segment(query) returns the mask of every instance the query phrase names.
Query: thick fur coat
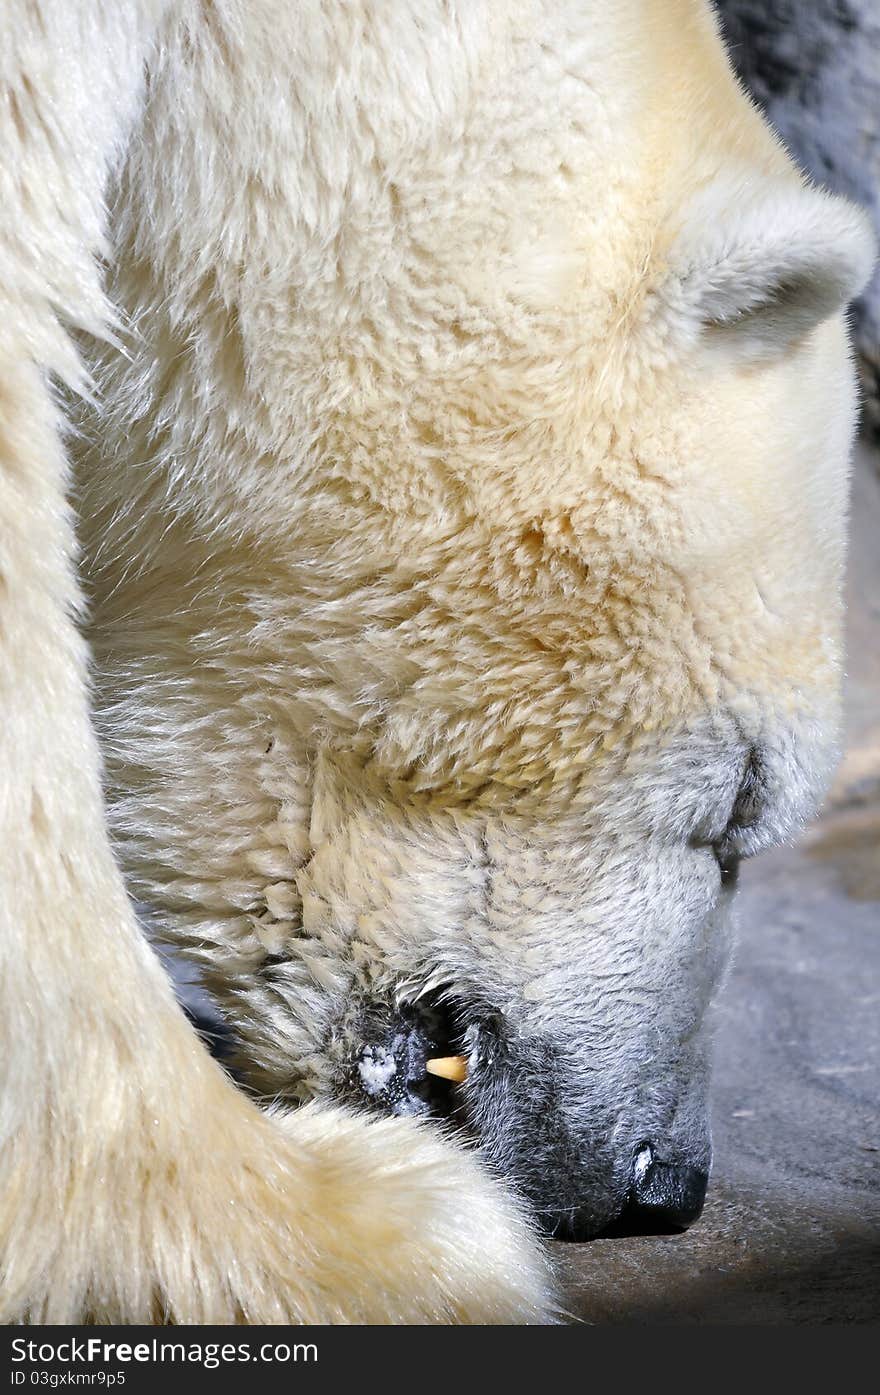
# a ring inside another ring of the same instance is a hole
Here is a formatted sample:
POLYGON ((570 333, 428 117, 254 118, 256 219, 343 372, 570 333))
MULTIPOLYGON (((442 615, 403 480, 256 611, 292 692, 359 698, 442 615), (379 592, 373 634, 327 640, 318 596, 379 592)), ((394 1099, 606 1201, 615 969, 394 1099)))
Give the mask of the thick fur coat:
POLYGON ((833 761, 838 710, 840 587, 853 386, 841 309, 867 278, 874 248, 860 213, 807 185, 736 84, 707 6, 686 0, 597 4, 230 0, 11 0, 1 13, 3 190, 0 199, 0 688, 3 692, 0 1311, 7 1320, 539 1321, 552 1310, 547 1270, 525 1212, 579 1236, 607 1225, 655 1167, 704 1179, 709 1167, 707 1009, 727 955, 735 859, 790 834, 814 808, 833 761), (447 1043, 470 1061, 453 1110, 481 1144, 482 1162, 429 1124, 350 1113, 399 1020, 427 1003, 447 1018, 447 1043), (157 934, 192 955, 235 1029, 238 1075, 265 1108, 231 1082, 191 1030, 134 918, 132 895, 157 934))

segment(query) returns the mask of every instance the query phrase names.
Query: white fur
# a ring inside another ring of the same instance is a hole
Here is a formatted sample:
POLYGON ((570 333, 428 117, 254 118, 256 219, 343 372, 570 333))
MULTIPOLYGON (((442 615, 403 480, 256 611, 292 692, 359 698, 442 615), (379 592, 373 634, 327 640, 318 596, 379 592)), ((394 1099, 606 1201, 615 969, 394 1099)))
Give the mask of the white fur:
POLYGON ((839 308, 867 268, 864 233, 846 208, 808 192, 735 84, 704 5, 640 0, 619 4, 377 2, 11 0, 0 18, 5 105, 0 116, 0 579, 3 706, 0 1197, 1 1311, 6 1320, 529 1320, 547 1314, 546 1271, 517 1208, 453 1145, 401 1120, 371 1124, 335 1109, 266 1115, 230 1084, 188 1028, 135 924, 105 828, 98 749, 89 723, 62 434, 50 373, 81 399, 71 410, 101 733, 110 775, 110 825, 130 887, 204 968, 241 1034, 249 1078, 271 1097, 330 1094, 353 1035, 352 1003, 453 984, 503 1011, 519 1041, 546 1040, 598 1085, 569 1112, 584 1138, 666 1127, 675 1146, 702 1147, 703 1012, 723 966, 726 940, 715 865, 693 837, 723 830, 748 748, 765 751, 766 801, 750 847, 787 835, 813 807, 829 767, 836 725, 844 481, 853 399, 839 308), (784 334, 747 315, 756 355, 712 355, 694 327, 752 307, 793 266, 809 290, 784 334), (752 201, 728 217, 731 168, 752 201), (111 259, 107 304, 97 265, 111 259))

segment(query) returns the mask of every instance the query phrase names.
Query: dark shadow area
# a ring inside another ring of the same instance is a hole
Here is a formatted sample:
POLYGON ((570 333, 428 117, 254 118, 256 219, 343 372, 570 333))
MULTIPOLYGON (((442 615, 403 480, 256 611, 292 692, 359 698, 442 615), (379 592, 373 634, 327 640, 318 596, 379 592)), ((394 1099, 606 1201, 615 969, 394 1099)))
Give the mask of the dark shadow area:
POLYGON ((711 1273, 696 1265, 691 1272, 680 1272, 673 1277, 655 1255, 644 1254, 642 1274, 622 1275, 613 1260, 609 1264, 617 1279, 613 1290, 603 1279, 600 1292, 587 1287, 569 1295, 581 1319, 592 1323, 776 1325, 803 1324, 868 1324, 880 1322, 880 1237, 875 1243, 853 1242, 792 1258, 760 1252, 739 1267, 723 1266, 711 1273), (662 1274, 664 1283, 654 1283, 662 1274))

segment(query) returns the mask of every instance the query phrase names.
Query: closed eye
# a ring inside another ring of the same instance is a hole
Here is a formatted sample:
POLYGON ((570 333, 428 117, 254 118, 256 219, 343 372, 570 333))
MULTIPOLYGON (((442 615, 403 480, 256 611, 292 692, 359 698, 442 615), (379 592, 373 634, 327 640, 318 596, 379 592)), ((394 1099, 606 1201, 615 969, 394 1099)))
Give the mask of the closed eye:
POLYGON ((756 749, 751 748, 728 822, 721 837, 713 841, 712 846, 719 866, 722 886, 733 888, 736 884, 740 864, 744 855, 741 844, 741 836, 760 822, 764 793, 764 783, 761 759, 756 749))
POLYGON ((742 856, 740 853, 731 851, 723 852, 716 846, 714 850, 720 871, 721 886, 733 888, 737 883, 742 856))

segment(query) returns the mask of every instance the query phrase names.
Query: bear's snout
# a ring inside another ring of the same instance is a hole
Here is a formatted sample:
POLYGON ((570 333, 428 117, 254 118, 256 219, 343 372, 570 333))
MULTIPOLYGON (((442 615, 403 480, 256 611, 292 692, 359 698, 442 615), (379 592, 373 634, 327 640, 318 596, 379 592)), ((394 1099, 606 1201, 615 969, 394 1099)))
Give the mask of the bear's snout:
POLYGON ((707 1190, 710 1156, 708 1130, 689 1128, 687 1141, 652 1120, 654 1130, 633 1145, 638 1119, 611 1118, 591 1096, 589 1076, 549 1041, 524 1038, 510 1030, 500 1013, 467 1011, 442 995, 403 1006, 370 1004, 357 1014, 358 1042, 345 1076, 345 1093, 388 1113, 442 1116, 476 1140, 485 1156, 530 1205, 543 1232, 551 1238, 574 1241, 637 1234, 668 1234, 683 1231, 700 1217, 707 1190), (438 1055, 463 1067, 446 1078, 434 1076, 429 1063, 438 1055))

